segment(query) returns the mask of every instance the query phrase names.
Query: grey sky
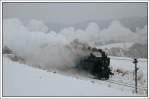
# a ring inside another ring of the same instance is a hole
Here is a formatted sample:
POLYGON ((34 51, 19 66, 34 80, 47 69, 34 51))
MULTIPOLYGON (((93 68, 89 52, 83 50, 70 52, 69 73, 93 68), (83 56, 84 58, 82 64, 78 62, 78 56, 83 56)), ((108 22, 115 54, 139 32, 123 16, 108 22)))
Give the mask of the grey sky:
POLYGON ((110 19, 114 18, 114 19, 126 17, 138 16, 143 17, 143 16, 147 16, 147 3, 3 3, 3 17, 6 18, 10 18, 14 17, 22 19, 37 19, 46 21, 51 22, 61 23, 68 24, 72 24, 89 20, 93 20, 110 19))

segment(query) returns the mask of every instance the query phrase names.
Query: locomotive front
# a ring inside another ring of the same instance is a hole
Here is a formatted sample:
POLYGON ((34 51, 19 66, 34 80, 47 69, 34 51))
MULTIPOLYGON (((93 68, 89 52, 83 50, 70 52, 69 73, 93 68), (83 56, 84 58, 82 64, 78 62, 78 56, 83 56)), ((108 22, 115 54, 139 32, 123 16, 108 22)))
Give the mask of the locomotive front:
POLYGON ((100 57, 99 55, 97 56, 93 53, 89 53, 91 54, 87 56, 82 59, 81 60, 78 65, 79 65, 79 68, 88 72, 95 76, 97 79, 105 79, 105 80, 109 79, 110 75, 113 75, 113 72, 112 74, 109 64, 110 66, 110 58, 108 57, 107 56, 104 51, 100 50, 97 50, 97 53, 98 51, 101 55, 100 57))

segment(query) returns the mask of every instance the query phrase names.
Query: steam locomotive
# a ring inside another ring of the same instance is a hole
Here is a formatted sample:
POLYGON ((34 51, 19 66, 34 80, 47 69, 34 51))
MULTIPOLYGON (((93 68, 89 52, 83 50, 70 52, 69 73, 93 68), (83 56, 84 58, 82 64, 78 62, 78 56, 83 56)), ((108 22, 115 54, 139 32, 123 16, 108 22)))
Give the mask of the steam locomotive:
POLYGON ((109 64, 110 66, 110 58, 108 57, 107 56, 104 51, 100 50, 97 50, 97 53, 98 51, 100 55, 95 55, 94 53, 90 53, 89 55, 85 57, 80 60, 78 66, 79 68, 88 72, 95 76, 97 79, 106 80, 108 80, 111 74, 112 75, 113 75, 112 70, 111 71, 109 64))

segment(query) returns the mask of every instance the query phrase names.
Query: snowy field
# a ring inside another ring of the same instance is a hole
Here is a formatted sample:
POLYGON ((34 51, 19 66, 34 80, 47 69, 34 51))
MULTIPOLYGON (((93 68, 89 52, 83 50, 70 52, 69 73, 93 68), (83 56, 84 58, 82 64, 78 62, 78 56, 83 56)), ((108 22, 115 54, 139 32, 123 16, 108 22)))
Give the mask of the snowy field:
POLYGON ((6 96, 136 96, 139 94, 136 94, 132 91, 135 89, 131 88, 127 88, 124 86, 116 85, 112 83, 98 80, 90 78, 87 76, 79 76, 79 73, 78 75, 70 76, 60 75, 62 74, 52 72, 48 72, 44 70, 41 70, 37 68, 34 68, 30 66, 16 62, 11 61, 10 59, 4 56, 3 59, 3 85, 3 95, 6 96))
POLYGON ((104 49, 108 48, 107 49, 111 48, 116 47, 124 49, 127 49, 133 45, 133 43, 129 42, 127 43, 117 43, 109 44, 101 46, 96 47, 99 48, 104 49))
POLYGON ((80 80, 72 77, 62 76, 62 75, 50 72, 46 72, 46 71, 33 68, 27 65, 21 64, 17 62, 13 62, 9 59, 5 57, 3 57, 3 69, 4 75, 3 73, 4 78, 3 85, 4 89, 3 91, 4 96, 132 96, 133 94, 129 92, 122 92, 119 90, 112 88, 99 84, 92 83, 89 81, 80 80))

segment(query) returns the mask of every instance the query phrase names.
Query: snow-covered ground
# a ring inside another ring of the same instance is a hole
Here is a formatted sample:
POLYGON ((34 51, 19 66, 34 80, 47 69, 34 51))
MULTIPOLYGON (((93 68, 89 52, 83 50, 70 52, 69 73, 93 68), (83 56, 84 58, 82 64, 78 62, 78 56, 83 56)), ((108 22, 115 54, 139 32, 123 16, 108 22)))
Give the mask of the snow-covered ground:
POLYGON ((46 72, 46 71, 35 68, 33 68, 27 65, 19 63, 20 62, 14 62, 7 58, 8 57, 3 57, 3 95, 6 96, 131 96, 136 95, 129 91, 122 91, 118 89, 113 88, 109 87, 112 85, 107 86, 106 84, 102 83, 93 83, 98 80, 96 80, 92 82, 87 80, 79 79, 67 76, 64 76, 56 73, 50 72, 46 72))
POLYGON ((127 49, 133 45, 135 43, 131 42, 126 42, 124 43, 117 43, 109 44, 101 46, 97 46, 97 48, 103 49, 107 49, 105 48, 109 49, 115 47, 122 48, 123 49, 127 49))
MULTIPOLYGON (((133 64, 133 59, 125 57, 118 57, 110 56, 110 65, 113 69, 113 71, 115 74, 111 79, 124 83, 127 83, 127 85, 133 85, 134 87, 135 83, 134 81, 135 75, 135 64, 133 64)), ((147 79, 148 73, 147 74, 148 68, 148 66, 147 68, 148 64, 147 59, 145 59, 139 58, 138 61, 137 65, 138 69, 137 73, 138 85, 138 94, 146 95, 147 93, 147 87, 148 77, 147 79)))

